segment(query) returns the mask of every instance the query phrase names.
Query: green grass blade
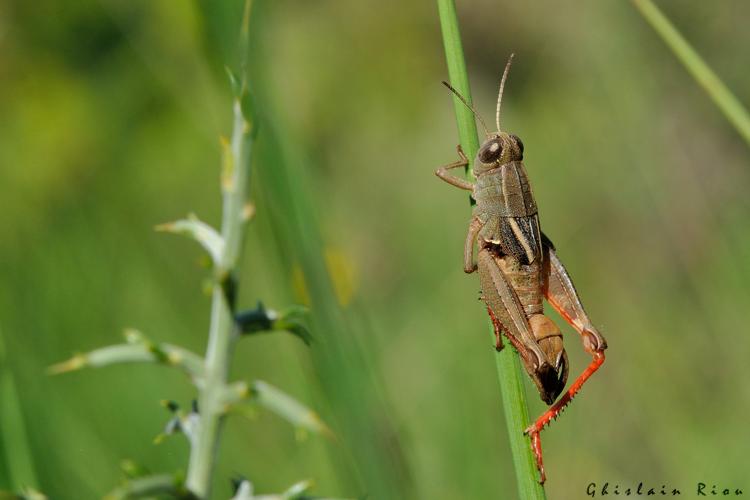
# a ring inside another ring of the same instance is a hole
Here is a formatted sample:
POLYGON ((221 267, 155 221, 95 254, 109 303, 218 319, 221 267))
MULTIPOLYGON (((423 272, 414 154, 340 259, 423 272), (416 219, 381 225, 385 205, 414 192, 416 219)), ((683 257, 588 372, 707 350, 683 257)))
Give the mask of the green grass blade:
MULTIPOLYGON (((454 0, 438 0, 439 15, 450 82, 453 87, 466 98, 468 103, 472 103, 471 95, 456 13, 454 0)), ((472 113, 457 97, 453 96, 460 143, 466 155, 470 158, 474 157, 479 146, 475 118, 472 113)))
MULTIPOLYGON (((516 353, 512 347, 506 345, 504 349, 496 355, 496 365, 500 382, 503 406, 515 471, 520 499, 546 499, 544 487, 537 480, 538 474, 535 461, 530 445, 530 439, 522 432, 529 424, 529 415, 522 377, 525 376, 516 353)), ((494 341, 494 330, 490 324, 490 331, 494 341)))
MULTIPOLYGON (((328 407, 323 409, 324 420, 331 425, 341 445, 329 452, 342 489, 349 494, 364 495, 373 499, 416 498, 409 461, 398 438, 399 434, 381 378, 371 367, 371 355, 367 348, 367 339, 354 310, 348 309, 339 301, 325 257, 326 244, 316 214, 315 182, 310 179, 316 174, 315 165, 304 159, 304 152, 282 128, 273 103, 272 83, 263 69, 275 63, 273 46, 266 44, 251 44, 254 48, 250 58, 251 86, 258 103, 259 132, 257 153, 258 207, 266 206, 268 215, 267 238, 277 246, 276 254, 282 264, 280 279, 292 284, 296 268, 304 292, 297 297, 308 302, 310 328, 316 339, 310 349, 316 379, 315 384, 324 395, 328 407)), ((263 40, 270 23, 256 23, 251 31, 256 40, 263 40)), ((277 6, 277 2, 257 2, 255 7, 267 17, 277 6)))
POLYGON ((4 453, 10 486, 16 491, 20 491, 24 488, 38 486, 34 463, 27 438, 27 434, 17 386, 6 355, 2 330, 0 330, 0 442, 3 448, 0 452, 4 453))
POLYGON ((668 19, 664 15, 650 0, 632 0, 634 5, 641 14, 668 46, 697 82, 707 93, 746 142, 750 145, 750 115, 746 109, 721 80, 708 66, 668 19))
MULTIPOLYGON (((258 143, 259 149, 259 181, 264 185, 258 203, 286 207, 289 211, 273 222, 279 256, 283 256, 287 273, 296 265, 301 272, 310 301, 310 326, 317 340, 310 349, 315 373, 330 409, 326 417, 345 446, 345 454, 337 451, 331 455, 344 489, 373 498, 413 498, 408 468, 399 446, 395 441, 385 448, 371 445, 396 435, 389 412, 389 404, 382 395, 381 380, 369 369, 367 355, 361 345, 362 337, 353 320, 338 302, 323 254, 324 244, 313 214, 314 203, 308 190, 303 187, 312 184, 305 178, 308 174, 298 161, 287 159, 293 150, 277 130, 271 111, 264 115, 258 143)), ((261 93, 261 82, 255 86, 261 93)), ((285 280, 292 282, 291 273, 285 280)), ((258 100, 268 104, 268 99, 258 100)))
MULTIPOLYGON (((503 405, 516 475, 519 497, 523 499, 546 499, 543 487, 538 483, 536 467, 529 440, 523 433, 529 422, 527 404, 522 380, 523 374, 516 355, 511 348, 506 348, 496 355, 496 362, 501 388, 503 405)), ((449 75, 452 85, 471 103, 467 72, 464 59, 454 1, 450 0, 437 0, 449 75)), ((456 97, 454 100, 460 143, 469 158, 474 156, 478 148, 477 130, 473 114, 456 97)), ((490 325, 490 331, 494 339, 494 331, 490 325)))

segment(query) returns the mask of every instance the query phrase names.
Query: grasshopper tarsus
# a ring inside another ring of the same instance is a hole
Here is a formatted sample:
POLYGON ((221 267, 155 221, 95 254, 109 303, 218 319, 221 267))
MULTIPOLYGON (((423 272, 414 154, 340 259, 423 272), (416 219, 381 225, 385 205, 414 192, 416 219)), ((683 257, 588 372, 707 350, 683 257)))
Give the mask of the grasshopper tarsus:
POLYGON ((589 320, 565 267, 557 256, 554 245, 540 230, 537 208, 523 162, 524 145, 517 136, 500 130, 500 103, 510 64, 510 59, 505 68, 498 95, 496 119, 497 132, 490 133, 476 110, 450 84, 445 84, 476 116, 485 129, 486 137, 478 151, 472 165, 475 183, 451 174, 449 170, 470 165, 459 144, 457 148, 459 160, 437 169, 436 175, 449 184, 472 192, 472 197, 476 202, 464 245, 464 271, 469 274, 478 271, 481 284, 481 299, 485 301, 495 332, 497 352, 503 348, 502 335, 506 337, 518 353, 528 374, 537 387, 541 397, 551 407, 524 431, 530 438, 542 484, 546 478, 542 458, 540 432, 563 411, 587 380, 603 364, 606 341, 589 320), (564 394, 568 373, 568 363, 559 328, 543 312, 543 297, 580 334, 585 351, 592 355, 592 361, 564 394), (475 242, 478 248, 476 264, 474 260, 475 242))
POLYGON ((495 339, 496 339, 495 348, 496 352, 500 352, 504 347, 502 340, 502 328, 500 324, 496 319, 489 306, 487 309, 489 314, 492 321, 494 331, 495 339))
POLYGON ((467 156, 465 154, 462 148, 461 144, 457 144, 456 149, 457 153, 462 160, 466 162, 467 166, 469 164, 469 160, 467 156))
POLYGON ((538 432, 531 435, 531 439, 532 449, 535 455, 536 459, 536 465, 540 475, 539 480, 539 484, 544 484, 546 480, 546 476, 544 466, 542 460, 542 455, 541 442, 540 437, 538 432))

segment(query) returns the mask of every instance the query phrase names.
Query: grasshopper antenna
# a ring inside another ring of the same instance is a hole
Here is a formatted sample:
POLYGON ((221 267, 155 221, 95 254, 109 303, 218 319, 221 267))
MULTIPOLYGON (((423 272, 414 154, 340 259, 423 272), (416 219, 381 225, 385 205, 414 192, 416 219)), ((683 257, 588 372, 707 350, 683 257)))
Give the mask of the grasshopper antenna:
POLYGON ((514 57, 514 53, 512 53, 507 61, 501 81, 499 89, 497 104, 496 113, 496 122, 497 130, 500 131, 500 112, 502 99, 504 88, 511 64, 514 57))
POLYGON ((446 86, 451 92, 455 94, 468 109, 470 109, 475 116, 481 124, 488 138, 491 135, 488 130, 487 126, 482 118, 472 105, 468 103, 466 99, 454 88, 450 84, 445 81, 442 81, 442 84, 446 86))

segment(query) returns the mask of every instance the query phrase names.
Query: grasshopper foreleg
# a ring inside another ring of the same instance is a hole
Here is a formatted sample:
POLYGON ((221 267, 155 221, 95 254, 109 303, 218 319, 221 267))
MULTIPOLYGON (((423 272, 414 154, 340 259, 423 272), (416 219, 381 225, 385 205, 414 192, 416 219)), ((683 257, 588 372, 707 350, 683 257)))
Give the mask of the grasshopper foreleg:
POLYGON ((464 190, 473 191, 474 184, 464 179, 451 175, 448 171, 455 168, 466 167, 469 165, 469 161, 463 152, 461 146, 457 145, 457 150, 460 160, 441 167, 436 170, 435 173, 439 178, 452 185, 464 190))

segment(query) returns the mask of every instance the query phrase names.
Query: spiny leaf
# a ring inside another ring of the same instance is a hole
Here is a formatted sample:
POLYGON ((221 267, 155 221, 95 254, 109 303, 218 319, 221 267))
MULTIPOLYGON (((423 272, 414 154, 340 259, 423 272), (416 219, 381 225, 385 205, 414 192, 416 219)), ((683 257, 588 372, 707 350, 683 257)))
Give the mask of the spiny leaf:
POLYGON ((307 493, 314 485, 312 481, 308 480, 304 480, 294 484, 281 494, 270 494, 253 496, 253 485, 246 479, 235 480, 235 496, 230 500, 338 500, 333 498, 327 498, 307 495, 307 493))
POLYGON ((241 83, 233 71, 229 66, 225 66, 225 71, 229 80, 232 93, 234 97, 239 97, 242 91, 242 87, 241 83))
POLYGON ((104 497, 104 500, 129 500, 139 498, 151 498, 158 495, 166 495, 170 498, 182 500, 198 500, 196 496, 192 494, 185 488, 182 478, 178 476, 170 474, 159 474, 125 481, 122 485, 114 490, 104 497))
POLYGON ((162 405, 173 415, 167 422, 163 430, 154 439, 154 444, 160 444, 168 437, 174 434, 180 433, 184 435, 188 440, 192 444, 196 438, 196 430, 199 423, 199 416, 195 407, 195 400, 193 403, 193 407, 190 412, 186 413, 182 412, 175 401, 162 401, 162 405))
POLYGON ((142 465, 130 459, 123 459, 120 464, 120 468, 122 472, 127 479, 135 479, 137 478, 151 475, 149 469, 142 465))
POLYGON ((255 380, 249 389, 250 399, 254 402, 277 414, 299 428, 306 429, 311 431, 329 436, 333 435, 331 431, 315 412, 295 399, 279 389, 263 381, 255 380))
POLYGON ((300 498, 300 496, 309 490, 313 486, 313 482, 309 480, 305 480, 294 484, 285 491, 282 495, 291 500, 300 498))
POLYGON ((18 494, 10 492, 0 491, 0 500, 46 500, 49 498, 42 493, 32 488, 24 488, 22 492, 18 494))
POLYGON ((224 250, 224 241, 220 234, 212 227, 198 219, 194 214, 189 214, 187 218, 159 225, 154 228, 158 231, 167 232, 189 236, 203 246, 206 251, 210 254, 214 263, 218 263, 224 250))
POLYGON ((270 309, 266 309, 260 301, 255 309, 240 313, 236 316, 236 320, 241 332, 245 334, 251 334, 276 331, 287 331, 298 337, 308 345, 312 342, 313 338, 309 331, 301 320, 307 312, 307 308, 296 305, 288 307, 280 312, 270 309))
POLYGON ((131 329, 128 334, 129 343, 107 346, 82 354, 77 354, 68 360, 49 367, 47 372, 54 375, 82 369, 88 367, 96 368, 121 363, 155 363, 178 367, 187 373, 195 380, 202 378, 204 370, 203 361, 198 355, 184 348, 165 343, 157 344, 144 340, 134 341, 138 338, 131 329))
POLYGON ((231 500, 252 500, 256 497, 253 496, 253 487, 251 482, 245 479, 241 479, 236 481, 235 486, 235 493, 231 500))

